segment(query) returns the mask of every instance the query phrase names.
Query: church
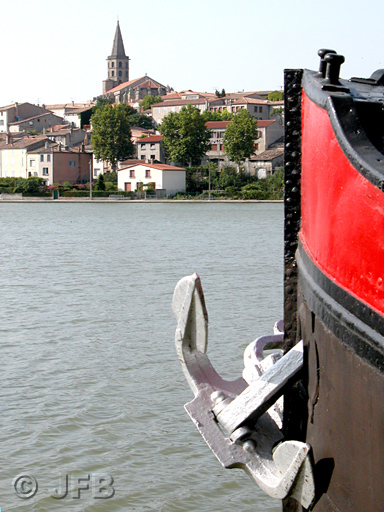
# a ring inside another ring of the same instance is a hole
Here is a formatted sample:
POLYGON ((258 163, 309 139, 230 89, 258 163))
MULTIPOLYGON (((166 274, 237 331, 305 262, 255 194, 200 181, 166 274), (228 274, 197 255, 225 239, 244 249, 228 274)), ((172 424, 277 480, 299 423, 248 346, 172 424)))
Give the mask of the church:
POLYGON ((146 95, 159 96, 163 96, 167 94, 169 88, 146 75, 137 79, 130 80, 129 75, 129 63, 130 59, 125 52, 123 40, 121 33, 120 26, 118 20, 111 54, 107 59, 108 71, 108 78, 103 81, 103 96, 108 98, 114 103, 133 103, 141 101, 146 95))

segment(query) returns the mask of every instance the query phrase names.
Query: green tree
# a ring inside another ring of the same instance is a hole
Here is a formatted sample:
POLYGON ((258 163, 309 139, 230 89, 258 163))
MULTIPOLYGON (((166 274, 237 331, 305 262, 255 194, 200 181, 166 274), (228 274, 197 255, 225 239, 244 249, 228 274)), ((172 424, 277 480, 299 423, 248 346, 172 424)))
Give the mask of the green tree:
POLYGON ((125 104, 120 104, 113 106, 110 104, 104 104, 97 108, 91 119, 92 123, 92 141, 95 157, 100 160, 106 160, 111 164, 113 171, 116 171, 116 167, 118 160, 124 160, 132 156, 134 152, 134 147, 131 138, 131 126, 130 122, 131 108, 125 104))
POLYGON ((279 107, 277 108, 273 108, 271 111, 270 116, 271 118, 275 118, 280 124, 284 126, 284 109, 283 107, 279 107))
POLYGON ((270 101, 278 101, 283 100, 283 92, 281 91, 279 91, 275 90, 277 91, 273 91, 268 94, 267 99, 270 101))
POLYGON ((252 117, 246 109, 241 109, 233 118, 232 123, 227 126, 223 140, 224 150, 231 160, 237 164, 239 171, 240 169, 240 163, 253 154, 255 150, 254 142, 258 138, 257 129, 257 120, 252 117))
POLYGON ((215 92, 216 97, 221 98, 221 97, 225 97, 226 93, 224 87, 220 93, 217 89, 215 92))
POLYGON ((147 95, 139 102, 139 106, 144 110, 146 110, 150 108, 152 104, 160 103, 164 101, 161 96, 157 96, 147 95))
POLYGON ((172 161, 177 162, 191 166, 199 164, 203 155, 210 149, 210 132, 205 125, 205 120, 198 108, 191 105, 182 108, 179 113, 172 112, 165 117, 158 129, 162 135, 165 149, 168 156, 172 161))
POLYGON ((106 186, 104 182, 104 178, 103 174, 99 174, 97 181, 95 185, 95 190, 100 191, 104 191, 106 187, 106 186))
POLYGON ((221 112, 214 112, 206 110, 204 110, 201 114, 205 121, 205 122, 210 121, 217 121, 232 120, 234 114, 225 110, 221 112))

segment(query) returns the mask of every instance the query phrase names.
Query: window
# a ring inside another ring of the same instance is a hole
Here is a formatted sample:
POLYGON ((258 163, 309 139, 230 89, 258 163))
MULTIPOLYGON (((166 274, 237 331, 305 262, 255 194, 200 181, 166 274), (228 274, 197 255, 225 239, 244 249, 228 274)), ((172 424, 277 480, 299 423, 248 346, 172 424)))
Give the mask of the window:
POLYGON ((261 105, 259 108, 259 113, 262 113, 263 112, 263 108, 261 105))
POLYGON ((42 153, 40 156, 40 162, 44 162, 44 156, 42 153))
POLYGON ((145 172, 145 177, 147 178, 151 178, 151 172, 148 168, 145 172))
POLYGON ((146 144, 145 143, 141 143, 141 149, 145 149, 146 148, 146 144))
POLYGON ((47 162, 50 162, 51 160, 51 156, 49 153, 47 156, 47 162))
POLYGON ((141 158, 141 160, 145 160, 145 155, 142 155, 141 158))
POLYGON ((254 112, 257 112, 257 106, 254 106, 254 112))
POLYGON ((150 145, 150 149, 155 149, 155 143, 151 143, 150 145))
POLYGON ((34 177, 37 177, 38 175, 39 174, 35 171, 33 174, 34 177))
POLYGON ((122 71, 119 71, 119 75, 121 78, 122 74, 122 71))
POLYGON ((155 155, 150 155, 150 158, 153 160, 155 160, 155 155))
POLYGON ((43 166, 42 172, 43 176, 47 176, 48 174, 48 168, 44 167, 43 166))
POLYGON ((4 120, 0 120, 0 125, 4 125, 4 120))
POLYGON ((123 67, 122 66, 122 62, 120 60, 119 62, 119 68, 123 67))
POLYGON ((76 162, 74 160, 70 160, 69 162, 69 166, 71 166, 75 167, 76 166, 76 162))
POLYGON ((114 68, 114 62, 112 62, 111 65, 112 68, 114 68))
POLYGON ((30 167, 35 167, 35 160, 32 160, 31 158, 30 163, 30 167))
POLYGON ((130 178, 135 178, 135 170, 130 170, 130 178))
POLYGON ((111 74, 112 78, 114 75, 114 71, 112 71, 111 74))

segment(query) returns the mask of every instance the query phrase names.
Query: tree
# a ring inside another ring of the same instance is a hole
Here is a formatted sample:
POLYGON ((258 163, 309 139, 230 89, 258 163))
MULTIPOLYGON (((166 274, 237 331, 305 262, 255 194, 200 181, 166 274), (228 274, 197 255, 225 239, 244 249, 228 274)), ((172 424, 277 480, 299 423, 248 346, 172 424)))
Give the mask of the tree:
POLYGON ((164 101, 161 96, 157 96, 147 95, 139 102, 139 106, 144 110, 146 110, 150 108, 152 104, 160 103, 164 101))
POLYGON ((273 108, 271 111, 270 116, 271 118, 275 118, 283 127, 284 125, 284 109, 283 107, 279 107, 277 108, 273 108))
POLYGON ((221 112, 213 112, 208 110, 204 110, 201 114, 205 121, 205 122, 210 121, 217 121, 232 120, 234 114, 226 110, 224 110, 221 112))
POLYGON ((97 181, 95 185, 95 190, 100 191, 104 191, 106 187, 105 186, 103 174, 99 174, 97 181))
POLYGON ((182 108, 179 113, 172 112, 165 117, 158 129, 163 136, 164 147, 168 156, 172 161, 177 162, 191 166, 199 164, 203 156, 210 148, 210 132, 205 125, 205 120, 198 108, 191 105, 182 108))
POLYGON ((221 98, 221 97, 225 97, 226 93, 224 87, 220 93, 217 89, 215 92, 216 97, 221 98))
POLYGON ((233 118, 232 123, 228 125, 224 134, 223 143, 225 152, 229 157, 233 161, 237 164, 239 171, 241 162, 248 158, 254 153, 255 149, 254 142, 258 138, 257 129, 257 121, 251 116, 247 110, 241 109, 233 118))
POLYGON ((104 104, 97 108, 91 119, 92 123, 92 141, 95 157, 99 160, 106 160, 111 164, 113 171, 116 171, 116 165, 118 160, 123 160, 132 156, 134 152, 134 147, 131 138, 131 127, 130 123, 131 107, 125 104, 120 104, 113 106, 110 104, 104 104))
POLYGON ((267 97, 269 101, 278 101, 283 100, 283 92, 281 91, 277 91, 277 90, 269 93, 267 97))

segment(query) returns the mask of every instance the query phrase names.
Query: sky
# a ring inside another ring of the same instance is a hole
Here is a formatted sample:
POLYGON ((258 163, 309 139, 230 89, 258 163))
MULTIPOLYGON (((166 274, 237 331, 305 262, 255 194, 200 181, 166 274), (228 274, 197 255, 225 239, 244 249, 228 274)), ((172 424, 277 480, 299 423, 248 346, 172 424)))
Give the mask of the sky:
POLYGON ((141 2, 128 0, 68 0, 62 2, 51 0, 0 0, 0 51, 1 69, 0 106, 26 101, 38 104, 85 102, 101 94, 103 81, 107 76, 107 58, 111 53, 117 20, 119 20, 126 53, 130 58, 130 80, 146 75, 178 91, 189 89, 202 92, 213 92, 224 88, 226 92, 265 90, 280 90, 283 86, 283 69, 288 68, 318 69, 318 48, 330 48, 345 56, 346 60, 341 69, 341 77, 361 76, 368 77, 377 69, 384 68, 384 3, 380 0, 352 1, 328 0, 317 1, 309 0, 221 0, 217 3, 206 0, 146 0, 141 2))

